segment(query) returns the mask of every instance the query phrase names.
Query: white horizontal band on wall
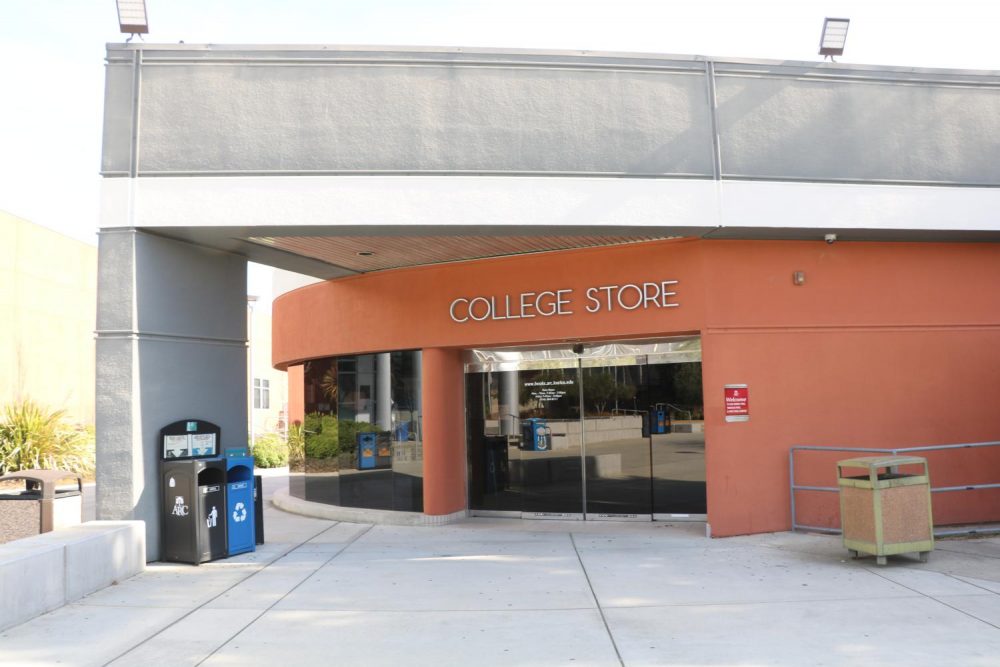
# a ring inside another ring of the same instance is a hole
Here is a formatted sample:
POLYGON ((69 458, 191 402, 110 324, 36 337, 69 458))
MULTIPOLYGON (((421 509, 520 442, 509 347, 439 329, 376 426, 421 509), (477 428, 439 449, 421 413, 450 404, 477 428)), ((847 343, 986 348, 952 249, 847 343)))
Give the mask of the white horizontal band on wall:
POLYGON ((102 228, 191 228, 224 227, 254 228, 252 236, 266 228, 323 227, 322 233, 335 235, 341 226, 376 232, 387 227, 407 228, 407 235, 422 227, 496 227, 507 233, 535 233, 546 227, 585 229, 587 233, 624 227, 655 228, 661 233, 695 236, 728 229, 760 232, 760 236, 781 237, 780 230, 881 230, 897 232, 1000 232, 1000 188, 873 184, 633 178, 433 175, 432 176, 282 176, 106 178, 102 181, 102 228))

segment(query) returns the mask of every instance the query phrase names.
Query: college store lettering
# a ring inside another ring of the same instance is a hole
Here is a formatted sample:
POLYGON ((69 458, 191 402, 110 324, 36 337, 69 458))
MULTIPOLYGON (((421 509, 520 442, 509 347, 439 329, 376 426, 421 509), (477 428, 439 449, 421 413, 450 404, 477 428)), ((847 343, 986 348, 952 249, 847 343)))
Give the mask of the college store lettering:
MULTIPOLYGON (((574 289, 557 289, 537 292, 526 292, 493 296, 473 296, 456 298, 450 303, 449 313, 452 320, 458 324, 473 321, 523 319, 570 315, 574 314, 573 303, 574 289)), ((630 311, 678 307, 678 303, 672 300, 677 294, 674 286, 678 284, 677 279, 664 281, 590 287, 585 290, 584 312, 591 314, 619 310, 630 311)))

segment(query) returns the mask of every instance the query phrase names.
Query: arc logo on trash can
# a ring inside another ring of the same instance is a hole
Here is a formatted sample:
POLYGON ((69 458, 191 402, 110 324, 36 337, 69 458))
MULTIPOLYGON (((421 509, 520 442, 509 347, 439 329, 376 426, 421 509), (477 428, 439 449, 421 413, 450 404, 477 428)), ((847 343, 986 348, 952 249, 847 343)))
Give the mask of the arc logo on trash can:
POLYGON ((237 502, 234 507, 233 514, 233 520, 238 523, 246 520, 247 516, 247 510, 245 504, 242 502, 237 502))
POLYGON ((181 517, 189 515, 189 510, 188 505, 185 504, 183 496, 175 496, 175 503, 170 514, 181 517))

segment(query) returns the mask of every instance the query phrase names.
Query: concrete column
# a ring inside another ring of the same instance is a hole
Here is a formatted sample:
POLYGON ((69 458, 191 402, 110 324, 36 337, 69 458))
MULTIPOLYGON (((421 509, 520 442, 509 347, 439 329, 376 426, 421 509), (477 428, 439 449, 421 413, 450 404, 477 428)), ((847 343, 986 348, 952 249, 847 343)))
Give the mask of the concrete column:
POLYGON ((96 404, 97 476, 97 519, 138 519, 146 522, 148 559, 158 559, 160 551, 158 463, 160 459, 159 429, 180 419, 206 420, 221 426, 221 447, 247 446, 246 259, 130 229, 102 230, 99 239, 96 404))
POLYGON ((424 464, 424 513, 431 515, 447 515, 466 508, 466 436, 464 426, 464 379, 460 350, 438 349, 423 349, 421 385, 422 389, 424 438, 423 442, 424 464))
POLYGON ((388 431, 392 430, 391 416, 392 412, 391 389, 391 353, 380 353, 376 356, 375 407, 375 422, 380 431, 388 431))
POLYGON ((516 435, 518 431, 519 403, 519 373, 515 371, 501 372, 499 403, 499 422, 501 435, 516 435))

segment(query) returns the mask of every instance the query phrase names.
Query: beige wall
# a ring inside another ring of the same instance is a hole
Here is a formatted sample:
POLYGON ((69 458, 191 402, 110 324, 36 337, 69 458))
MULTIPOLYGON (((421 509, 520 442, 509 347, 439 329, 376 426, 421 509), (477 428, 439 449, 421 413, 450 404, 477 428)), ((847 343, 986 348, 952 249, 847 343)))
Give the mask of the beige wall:
POLYGON ((251 416, 250 432, 255 435, 277 432, 284 432, 287 427, 287 416, 288 386, 286 372, 273 369, 271 361, 271 337, 272 321, 269 302, 250 302, 248 314, 250 318, 248 330, 250 342, 248 409, 251 416), (254 408, 253 400, 254 378, 268 380, 270 397, 269 408, 254 408))
POLYGON ((96 283, 97 248, 0 211, 0 354, 0 405, 22 398, 29 398, 54 408, 65 409, 72 420, 90 424, 94 422, 96 283))

